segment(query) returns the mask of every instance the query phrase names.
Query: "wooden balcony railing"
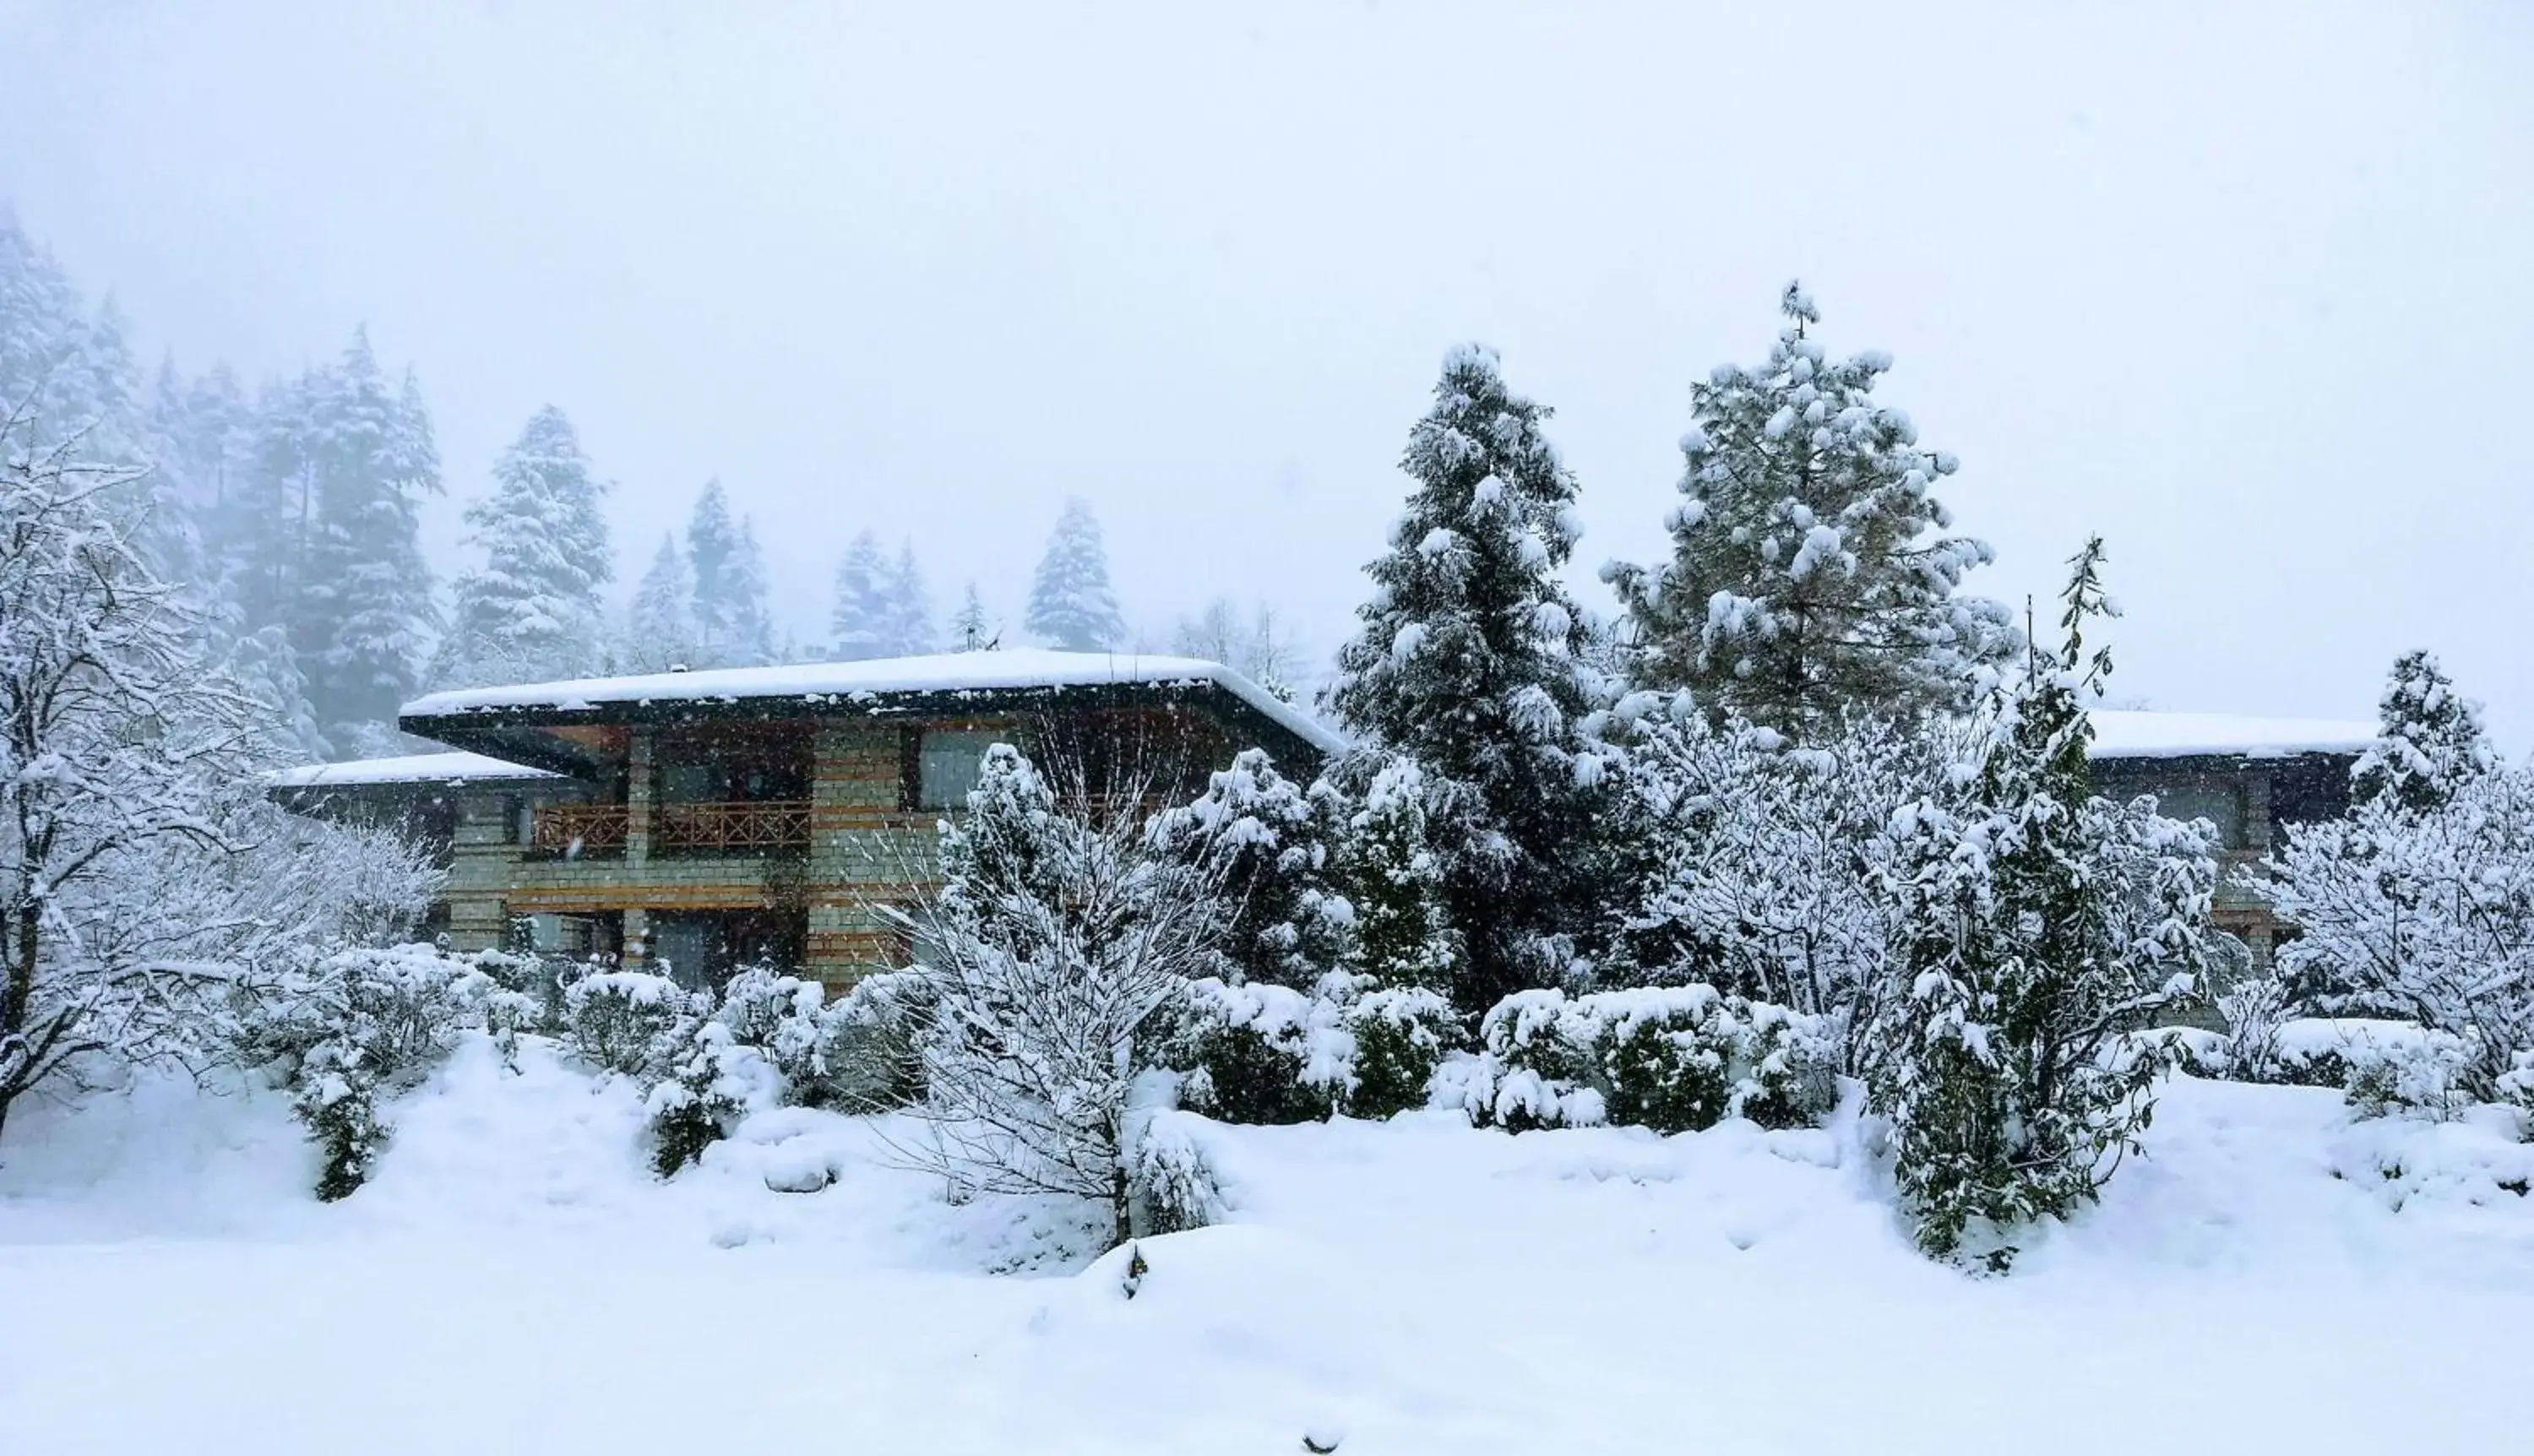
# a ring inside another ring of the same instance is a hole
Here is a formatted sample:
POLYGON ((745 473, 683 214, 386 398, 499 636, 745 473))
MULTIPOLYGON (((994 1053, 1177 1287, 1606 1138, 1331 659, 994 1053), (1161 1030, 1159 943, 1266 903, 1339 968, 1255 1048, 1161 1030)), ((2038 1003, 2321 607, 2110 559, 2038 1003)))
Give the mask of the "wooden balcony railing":
POLYGON ((630 821, 628 806, 617 804, 587 804, 568 803, 541 805, 534 809, 529 847, 534 854, 564 858, 621 858, 625 853, 630 821))
POLYGON ((754 855, 806 850, 811 841, 811 804, 807 800, 783 801, 675 803, 656 807, 649 851, 653 856, 754 855))

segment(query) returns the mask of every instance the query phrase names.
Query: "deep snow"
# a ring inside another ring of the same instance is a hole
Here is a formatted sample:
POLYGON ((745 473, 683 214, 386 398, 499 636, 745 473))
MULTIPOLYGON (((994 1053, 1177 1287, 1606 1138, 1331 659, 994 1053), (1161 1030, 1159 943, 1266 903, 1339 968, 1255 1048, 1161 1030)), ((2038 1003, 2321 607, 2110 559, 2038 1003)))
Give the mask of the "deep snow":
POLYGON ((0 1450, 12 1453, 917 1451, 1290 1453, 1309 1428, 1355 1452, 2361 1452, 2524 1448, 2534 1429, 2522 1383, 2522 1334, 2534 1316, 2534 1201, 2496 1185, 2522 1147, 2482 1126, 2350 1125, 2335 1093, 2178 1080, 2168 1088, 2144 1156, 2122 1168, 2104 1207, 2042 1242, 2008 1280, 1972 1280, 1920 1260, 1895 1223, 1850 1128, 1768 1134, 1743 1123, 1668 1139, 1619 1128, 1501 1135, 1422 1114, 1388 1123, 1216 1130, 1237 1222, 1140 1244, 1150 1268, 1127 1300, 1120 1254, 1084 1267, 1072 1250, 1096 1223, 1006 1200, 946 1207, 933 1180, 894 1168, 870 1124, 797 1110, 761 1116, 670 1185, 645 1175, 633 1089, 591 1081, 531 1041, 513 1075, 479 1039, 394 1114, 398 1131, 374 1184, 331 1208, 307 1196, 312 1157, 270 1091, 207 1098, 159 1081, 12 1120, 0 1184, 0 1450))

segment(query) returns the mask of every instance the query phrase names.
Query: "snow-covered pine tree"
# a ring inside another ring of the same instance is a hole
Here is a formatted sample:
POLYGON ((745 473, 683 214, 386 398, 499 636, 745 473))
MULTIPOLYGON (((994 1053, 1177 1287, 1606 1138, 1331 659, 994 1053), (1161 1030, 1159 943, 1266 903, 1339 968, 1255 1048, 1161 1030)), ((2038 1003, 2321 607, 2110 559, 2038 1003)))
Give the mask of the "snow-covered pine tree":
POLYGON ((754 666, 770 661, 775 648, 762 558, 750 519, 732 517, 723 484, 715 477, 707 481, 692 514, 687 535, 694 593, 693 612, 702 659, 693 666, 754 666))
POLYGON ((951 645, 954 650, 965 651, 989 650, 997 645, 997 640, 982 603, 976 583, 972 580, 967 583, 962 603, 950 621, 951 645))
POLYGON ((1281 774, 1263 749, 1240 751, 1228 767, 1210 775, 1207 790, 1193 802, 1157 813, 1146 826, 1146 845, 1163 860, 1194 867, 1223 889, 1224 926, 1216 973, 1228 982, 1271 984, 1306 991, 1351 959, 1353 913, 1331 886, 1330 830, 1323 813, 1335 796, 1314 794, 1281 774))
POLYGON ((910 541, 904 542, 886 576, 884 597, 888 629, 887 636, 890 655, 921 655, 934 651, 935 639, 932 622, 932 603, 910 541))
POLYGON ((837 660, 865 660, 891 655, 891 603, 887 598, 886 566, 877 537, 868 529, 855 536, 836 574, 830 628, 830 651, 837 660))
POLYGON ((2042 1217, 2063 1217, 2090 1199, 2150 1119, 2159 1053, 2120 1037, 2200 985, 2207 963, 2216 862, 2203 830, 2157 817, 2150 799, 2120 806, 2091 795, 2087 710, 2111 669, 2107 650, 2085 651, 2084 628, 2110 608, 2100 589, 2098 538, 2078 555, 2064 599, 2065 647, 2053 657, 2033 652, 1958 793, 1905 806, 1893 817, 1886 883, 1895 927, 1890 985, 1867 1042, 1866 1076, 1873 1110, 1889 1120, 1896 1183, 1922 1248, 1935 1257, 1970 1259, 2001 1273, 2014 1256, 2019 1228, 2042 1217))
POLYGON ((603 612, 599 589, 613 576, 613 557, 600 501, 608 486, 594 477, 572 425, 561 409, 548 405, 533 416, 495 466, 496 488, 465 511, 473 541, 487 552, 483 569, 461 575, 454 584, 452 621, 434 669, 443 687, 545 681, 585 675, 600 666, 603 612))
POLYGON ((2397 808, 2412 815, 2430 812, 2448 802, 2465 782, 2493 771, 2499 764, 2482 723, 2480 705, 2457 693, 2434 654, 2416 649, 2397 659, 2380 703, 2381 739, 2353 767, 2352 798, 2360 804, 2389 795, 2397 808))
POLYGON ((1402 464, 1415 483, 1386 554, 1367 566, 1374 586, 1359 635, 1343 648, 1327 703, 1364 745, 1401 754, 1419 764, 1449 917, 1467 951, 1453 990, 1464 1010, 1481 1010, 1512 991, 1555 982, 1572 962, 1571 936, 1593 925, 1604 885, 1594 876, 1596 812, 1612 755, 1583 731, 1608 686, 1589 661, 1590 628, 1555 576, 1579 536, 1574 482, 1541 430, 1550 411, 1507 389, 1494 351, 1473 344, 1447 356, 1431 411, 1415 426, 1402 464))
POLYGON ((1853 707, 1884 713, 1972 709, 2019 644, 2011 613, 1997 601, 1956 594, 1965 573, 1993 557, 1983 541, 1946 533, 1952 516, 1929 492, 1958 466, 1951 454, 1923 451, 1908 416, 1872 398, 1891 359, 1876 351, 1834 362, 1809 333, 1820 313, 1797 285, 1789 284, 1780 301, 1786 322, 1767 363, 1755 371, 1725 364, 1692 390, 1694 423, 1683 439, 1683 500, 1669 515, 1673 559, 1653 569, 1612 562, 1603 572, 1627 606, 1638 637, 1636 676, 1643 686, 1691 689, 1708 711, 1729 711, 1802 739, 1820 735, 1853 707))
POLYGON ((1035 576, 1025 615, 1025 627, 1049 646, 1073 651, 1106 651, 1119 646, 1127 637, 1110 577, 1101 529, 1087 502, 1079 497, 1067 499, 1035 576))
POLYGON ((359 330, 314 404, 314 437, 302 449, 315 463, 315 530, 310 538, 292 644, 309 676, 311 701, 330 736, 342 746, 391 735, 397 708, 413 693, 436 617, 430 576, 418 540, 421 498, 441 492, 439 461, 428 417, 411 373, 394 389, 379 368, 365 330, 359 330))
POLYGON ((1414 760, 1394 757, 1373 770, 1358 803, 1335 805, 1346 819, 1337 843, 1332 878, 1354 914, 1354 968, 1385 988, 1418 988, 1447 993, 1463 953, 1446 915, 1438 857, 1429 841, 1422 776, 1414 760))
POLYGON ((694 616, 694 590, 688 556, 671 533, 664 533, 661 545, 639 580, 627 617, 625 637, 618 656, 625 666, 634 671, 660 671, 700 666, 702 652, 694 616))

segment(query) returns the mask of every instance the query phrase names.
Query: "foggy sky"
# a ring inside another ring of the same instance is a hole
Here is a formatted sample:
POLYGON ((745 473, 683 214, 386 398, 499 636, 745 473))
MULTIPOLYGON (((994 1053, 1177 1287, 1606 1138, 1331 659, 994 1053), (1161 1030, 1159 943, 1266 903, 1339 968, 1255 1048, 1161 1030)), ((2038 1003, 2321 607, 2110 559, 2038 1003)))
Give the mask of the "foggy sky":
POLYGON ((1661 554, 1692 379, 1766 355, 1779 287, 1799 274, 1824 308, 1827 347, 1896 354, 1884 394, 1964 465, 1943 497, 2001 556, 1970 586, 2009 600, 2050 591, 2085 532, 2105 533, 2123 604, 2115 693, 2162 707, 2365 717, 2397 651, 2436 647, 2515 752, 2534 745, 2534 455, 2522 369, 2534 330, 2534 13, 2512 5, 2019 6, 1900 18, 1901 7, 1319 5, 1054 7, 452 3, 256 5, 0 0, 0 194, 91 293, 113 292, 148 362, 230 360, 251 378, 330 358, 364 321, 385 364, 418 369, 452 486, 429 538, 444 575, 459 562, 457 510, 534 408, 560 404, 610 478, 623 590, 714 472, 759 525, 785 625, 821 633, 834 562, 857 528, 913 537, 944 613, 971 576, 1008 627, 1063 495, 1095 503, 1128 617, 1162 643, 1173 616, 1217 593, 1269 596, 1332 648, 1406 487, 1394 461, 1452 342, 1494 343, 1515 387, 1556 407, 1552 434, 1583 483, 1579 595, 1606 609, 1593 567, 1661 554))

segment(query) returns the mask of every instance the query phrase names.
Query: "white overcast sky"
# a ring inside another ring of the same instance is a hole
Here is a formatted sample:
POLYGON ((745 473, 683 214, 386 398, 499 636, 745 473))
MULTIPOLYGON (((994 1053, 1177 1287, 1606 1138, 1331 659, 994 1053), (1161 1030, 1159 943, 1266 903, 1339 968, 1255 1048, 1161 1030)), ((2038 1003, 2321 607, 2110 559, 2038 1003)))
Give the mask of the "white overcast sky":
POLYGON ((1886 395, 1965 463, 1947 500, 2001 555, 1974 585, 2009 600, 2047 591, 2086 531, 2106 534, 2123 602, 2118 692, 2172 708, 2365 716, 2397 650, 2436 647, 2516 751, 2534 745, 2534 402, 2519 371, 2534 348, 2534 11, 2515 4, 1900 6, 1336 4, 1095 6, 0 1, 0 195, 91 291, 112 290, 147 352, 267 375, 330 356, 365 321, 385 360, 419 370, 453 498, 432 522, 443 570, 457 559, 456 508, 536 406, 563 405, 608 476, 629 578, 713 472, 759 524, 787 624, 816 632, 834 560, 857 528, 914 538, 943 607, 971 576, 1007 620, 1064 494, 1096 504, 1130 619, 1153 630, 1214 593, 1273 598, 1324 648, 1339 639, 1404 487, 1394 460, 1451 342, 1494 343, 1515 386, 1557 407, 1554 435, 1583 483, 1582 595, 1601 559, 1659 554, 1691 380, 1766 352, 1779 286, 1799 274, 1824 306, 1829 347, 1893 351, 1886 395))

